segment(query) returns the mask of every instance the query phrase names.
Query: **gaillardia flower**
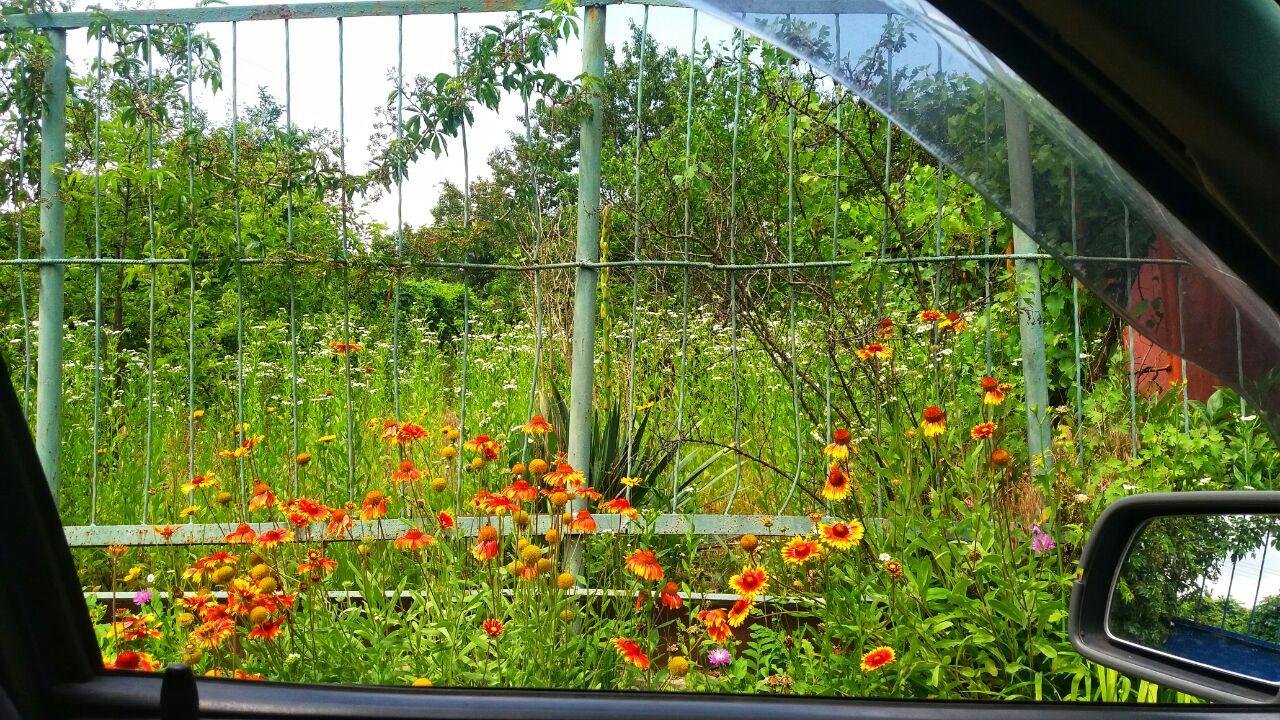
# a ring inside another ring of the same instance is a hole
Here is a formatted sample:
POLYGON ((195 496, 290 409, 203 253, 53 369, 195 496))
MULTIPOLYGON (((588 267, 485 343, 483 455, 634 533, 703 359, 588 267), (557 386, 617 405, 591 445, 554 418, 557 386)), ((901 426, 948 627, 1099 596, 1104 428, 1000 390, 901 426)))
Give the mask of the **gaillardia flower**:
POLYGON ((848 473, 834 462, 830 467, 822 492, 823 497, 828 500, 835 501, 843 500, 850 493, 850 479, 848 473))
POLYGON ((853 520, 847 523, 843 522, 821 523, 818 528, 819 532, 819 540, 830 547, 841 550, 846 550, 861 543, 865 530, 861 522, 853 520))
POLYGON ((999 382, 994 378, 990 376, 984 376, 981 380, 981 388, 983 392, 983 404, 993 406, 1002 404, 1005 399, 1005 394, 999 382))
POLYGON ((767 573, 762 566, 744 566, 741 572, 729 578, 729 584, 736 592, 745 597, 752 597, 764 591, 768 584, 769 578, 767 573))
POLYGON ((663 567, 658 562, 654 551, 647 549, 639 549, 626 558, 625 563, 626 568, 644 580, 653 581, 661 580, 664 575, 663 567))
POLYGON ((940 436, 946 431, 946 414, 941 408, 931 405, 924 409, 921 427, 924 437, 928 438, 940 436))
POLYGON ((888 360, 892 358, 893 351, 892 348, 878 342, 872 342, 856 351, 857 356, 863 361, 878 360, 888 360))
POLYGON ((896 658, 895 650, 888 646, 880 646, 872 649, 862 656, 860 667, 863 672, 870 672, 876 670, 894 662, 896 658))
POLYGON ((616 649, 625 661, 643 670, 649 668, 650 664, 650 660, 647 654, 641 649, 637 643, 625 637, 620 636, 614 638, 612 641, 616 649))
POLYGON ((789 564, 800 565, 816 559, 821 555, 821 546, 816 541, 801 537, 795 537, 786 543, 781 552, 784 561, 789 564))
POLYGON ((851 449, 852 437, 848 429, 840 428, 835 431, 832 438, 832 442, 825 447, 824 454, 836 460, 847 460, 851 449))
POLYGON ((973 439, 978 440, 992 439, 998 426, 992 422, 984 422, 976 425, 971 429, 970 434, 973 439))

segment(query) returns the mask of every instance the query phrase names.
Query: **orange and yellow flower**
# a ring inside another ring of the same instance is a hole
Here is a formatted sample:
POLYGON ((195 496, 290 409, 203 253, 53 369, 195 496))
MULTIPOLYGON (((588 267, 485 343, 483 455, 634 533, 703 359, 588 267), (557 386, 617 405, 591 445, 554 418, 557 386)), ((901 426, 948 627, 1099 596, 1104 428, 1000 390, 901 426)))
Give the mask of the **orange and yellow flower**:
POLYGON ((620 636, 614 638, 612 641, 616 649, 625 661, 643 670, 648 669, 650 665, 650 660, 647 654, 641 649, 637 643, 625 637, 620 636))
POLYGON ((235 630, 235 625, 232 619, 224 617, 205 621, 190 632, 189 640, 198 646, 209 649, 216 648, 233 635, 235 630))
POLYGON ((122 671, 153 672, 158 669, 159 663, 148 653, 129 650, 121 652, 111 660, 104 663, 104 668, 108 670, 122 671))
POLYGON ((749 615, 754 605, 754 597, 744 597, 737 600, 729 609, 727 615, 728 624, 732 627, 740 627, 749 615))
POLYGON ((523 432, 528 435, 545 435, 553 431, 553 429, 549 422, 541 414, 535 414, 530 419, 522 428, 523 432))
POLYGON ((410 528, 393 541, 393 546, 397 549, 407 551, 416 551, 424 548, 429 547, 435 543, 435 538, 431 535, 423 532, 417 528, 410 528))
POLYGON ((411 460, 403 460, 399 464, 397 469, 391 475, 391 481, 396 483, 411 484, 415 482, 421 478, 422 473, 414 464, 411 460))
POLYGON ((745 597, 753 597, 767 589, 769 577, 763 566, 744 566, 741 572, 729 578, 729 584, 736 592, 745 597))
POLYGON ((862 656, 860 667, 863 672, 870 672, 876 670, 894 662, 896 658, 896 654, 892 647, 886 646, 880 646, 872 649, 862 656))
POLYGON ((259 623, 252 628, 248 635, 249 639, 254 639, 275 640, 281 633, 285 618, 283 616, 273 619, 269 619, 259 623))
POLYGON ((823 497, 828 500, 835 501, 843 500, 849 494, 851 487, 849 474, 840 467, 838 463, 833 463, 830 467, 822 492, 823 497))
POLYGON ((322 551, 318 549, 313 549, 308 551, 306 560, 298 565, 298 570, 299 574, 309 575, 316 574, 328 574, 335 570, 339 564, 336 560, 331 559, 324 555, 322 551))
POLYGON ((293 537, 293 532, 285 528, 275 528, 259 534, 255 542, 257 546, 265 549, 269 549, 290 541, 293 537))
POLYGON ((587 534, 594 533, 597 529, 597 524, 594 518, 588 510, 583 509, 578 511, 569 524, 569 531, 587 534))
POLYGON ((266 483, 259 481, 253 485, 253 494, 248 505, 249 511, 269 508, 275 505, 277 501, 275 494, 266 483))
POLYGON ((377 489, 368 491, 362 503, 360 513, 362 520, 369 521, 383 518, 387 515, 388 509, 388 500, 384 494, 377 489))
POLYGON ((946 319, 946 316, 939 310, 932 308, 928 308, 921 311, 918 316, 919 323, 937 323, 946 319))
POLYGON ((599 504, 599 510, 606 513, 624 515, 632 519, 638 518, 638 512, 625 497, 619 497, 599 504))
POLYGON ((864 361, 877 360, 888 360, 892 358, 893 351, 891 347, 878 342, 872 342, 861 348, 857 349, 856 353, 859 358, 864 361))
POLYGON ((892 337, 894 333, 894 320, 890 317, 883 317, 878 323, 876 332, 876 336, 881 339, 887 339, 892 337))
POLYGON ((503 623, 498 618, 487 618, 481 625, 483 631, 490 637, 495 638, 499 637, 503 634, 505 627, 503 623))
POLYGON ((247 544, 252 543, 257 539, 257 534, 249 524, 245 523, 240 523, 234 531, 228 534, 224 537, 225 542, 235 544, 242 543, 247 544))
POLYGON ((456 521, 453 515, 446 511, 440 511, 437 515, 437 523, 441 530, 449 530, 456 527, 456 521))
POLYGON ((983 404, 993 406, 1002 404, 1005 399, 1005 393, 1000 383, 994 377, 988 376, 984 376, 980 382, 983 393, 983 404))
POLYGON ((354 526, 354 521, 350 514, 347 510, 340 508, 335 508, 330 510, 328 522, 326 527, 325 534, 330 537, 341 537, 349 534, 354 526))
POLYGON ((176 533, 180 526, 170 524, 168 525, 158 525, 153 527, 153 531, 167 542, 171 540, 172 536, 176 533))
POLYGON ((728 622, 726 611, 722 608, 701 610, 697 615, 698 619, 703 625, 710 639, 715 643, 722 644, 732 635, 732 630, 728 622))
POLYGON ((946 414, 942 409, 934 405, 930 405, 924 409, 921 427, 924 437, 928 438, 940 436, 946 431, 946 414))
POLYGON ((839 550, 846 550, 859 544, 864 536, 865 528, 859 520, 852 520, 847 523, 843 522, 823 523, 819 525, 819 538, 822 543, 839 550))
POLYGON ((993 465, 1000 466, 1010 465, 1013 459, 1011 454, 1006 450, 1002 448, 997 448, 991 452, 990 459, 993 465))
POLYGON ((218 482, 212 472, 201 475, 197 475, 189 482, 182 484, 182 492, 189 494, 199 489, 209 489, 218 487, 218 482))
POLYGON ((651 581, 662 580, 664 571, 654 552, 648 549, 640 549, 628 556, 625 561, 625 568, 644 580, 651 581))
POLYGON ((945 318, 939 324, 939 328, 957 333, 964 331, 968 326, 967 321, 961 313, 953 311, 947 313, 945 318))
POLYGON ((970 434, 973 439, 977 440, 992 439, 998 426, 992 422, 984 422, 976 425, 971 429, 970 434))
POLYGON ((835 431, 832 438, 832 442, 824 448, 824 454, 836 460, 846 460, 849 456, 852 446, 852 437, 850 431, 844 428, 840 428, 835 431))
POLYGON ((350 353, 354 354, 362 352, 363 346, 357 343, 348 341, 347 342, 335 341, 328 343, 333 354, 342 356, 350 353))
POLYGON ((782 549, 781 554, 784 561, 789 564, 801 565, 821 557, 822 548, 817 541, 801 537, 793 537, 782 549))

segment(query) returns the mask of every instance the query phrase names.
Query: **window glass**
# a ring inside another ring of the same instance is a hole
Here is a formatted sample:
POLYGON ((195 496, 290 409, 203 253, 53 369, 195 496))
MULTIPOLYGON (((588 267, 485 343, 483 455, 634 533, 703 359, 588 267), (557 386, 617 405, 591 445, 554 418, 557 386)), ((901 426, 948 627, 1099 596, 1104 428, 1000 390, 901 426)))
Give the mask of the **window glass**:
POLYGON ((1272 354, 1266 314, 1241 289, 1209 283, 1212 257, 1002 68, 924 7, 857 3, 828 16, 747 16, 715 2, 700 9, 629 5, 481 14, 264 17, 234 5, 84 17, 69 30, 62 224, 41 208, 40 81, 52 50, 35 32, 16 29, 4 80, 19 89, 0 123, 6 200, 0 232, 4 355, 47 464, 108 669, 148 671, 182 660, 204 675, 294 682, 656 690, 868 697, 1195 702, 1194 698, 1102 670, 1074 653, 1066 635, 1067 602, 1084 538, 1103 507, 1128 494, 1166 490, 1272 488, 1278 459, 1265 423, 1247 402, 1272 354), (38 263, 56 250, 56 227, 65 239, 60 265, 38 263), (61 303, 65 323, 37 323, 61 303))

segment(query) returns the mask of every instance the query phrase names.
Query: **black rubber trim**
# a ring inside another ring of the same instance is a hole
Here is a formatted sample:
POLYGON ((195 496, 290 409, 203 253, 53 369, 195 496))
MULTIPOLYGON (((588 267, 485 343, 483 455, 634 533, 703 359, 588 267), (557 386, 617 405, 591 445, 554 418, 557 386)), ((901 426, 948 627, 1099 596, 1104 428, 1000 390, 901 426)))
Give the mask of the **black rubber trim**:
POLYGON ((67 547, 57 510, 44 479, 27 424, 16 397, 7 367, 0 357, 0 528, 5 529, 0 544, 0 681, 23 717, 47 717, 49 695, 53 684, 89 680, 102 661, 71 555, 67 547))
MULTIPOLYGON (((315 720, 433 718, 530 720, 548 718, 572 720, 616 720, 624 717, 639 720, 856 720, 878 718, 889 720, 1076 720, 1095 717, 1129 720, 1189 720, 1275 718, 1274 708, 1257 705, 1138 705, 1130 704, 908 701, 669 693, 544 691, 540 690, 406 689, 304 686, 224 680, 199 680, 202 718, 222 720, 256 720, 264 718, 310 718, 315 720)), ((67 717, 155 717, 160 687, 159 676, 118 675, 59 689, 58 694, 67 717)))
MULTIPOLYGON (((1154 493, 1124 498, 1110 505, 1095 523, 1081 557, 1081 575, 1073 584, 1069 615, 1069 634, 1073 646, 1088 659, 1132 675, 1209 699, 1228 702, 1280 703, 1280 693, 1276 686, 1250 680, 1147 651, 1139 646, 1115 640, 1105 630, 1106 613, 1122 562, 1139 530, 1154 518, 1171 515, 1280 514, 1280 491, 1217 491, 1204 492, 1154 493)), ((1268 710, 1275 717, 1275 709, 1268 710)))

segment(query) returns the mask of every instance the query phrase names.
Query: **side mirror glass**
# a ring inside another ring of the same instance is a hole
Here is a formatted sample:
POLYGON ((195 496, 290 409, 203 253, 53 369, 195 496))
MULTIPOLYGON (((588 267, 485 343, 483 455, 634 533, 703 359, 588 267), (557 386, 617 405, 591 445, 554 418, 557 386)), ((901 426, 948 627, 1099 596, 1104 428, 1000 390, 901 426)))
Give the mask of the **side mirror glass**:
POLYGON ((1111 596, 1106 629, 1115 638, 1170 657, 1236 674, 1244 678, 1280 686, 1280 554, 1275 547, 1280 529, 1280 515, 1173 515, 1154 518, 1141 528, 1124 559, 1111 596))
POLYGON ((1280 492, 1193 492, 1140 495, 1123 499, 1110 506, 1095 523, 1081 558, 1081 572, 1072 591, 1069 630, 1073 645, 1088 659, 1158 684, 1219 701, 1280 702, 1280 492))

